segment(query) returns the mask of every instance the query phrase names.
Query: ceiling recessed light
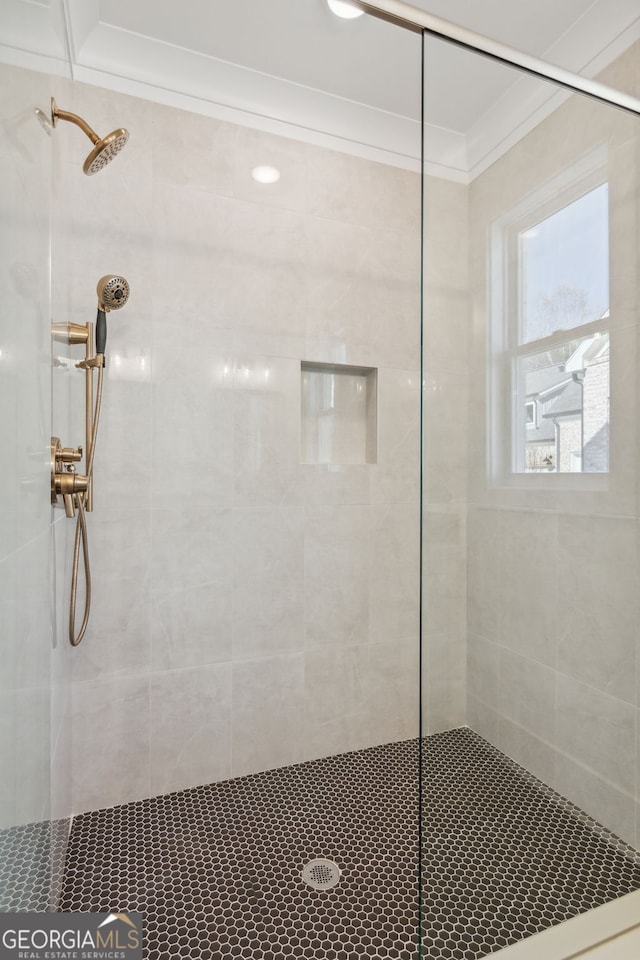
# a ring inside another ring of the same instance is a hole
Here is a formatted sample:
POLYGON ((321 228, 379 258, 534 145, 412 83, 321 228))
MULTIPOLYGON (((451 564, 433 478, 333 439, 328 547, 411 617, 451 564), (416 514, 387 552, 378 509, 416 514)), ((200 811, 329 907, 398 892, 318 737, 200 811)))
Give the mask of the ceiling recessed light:
POLYGON ((347 0, 327 0, 328 8, 337 16, 347 19, 352 19, 363 15, 364 11, 354 6, 347 0))
POLYGON ((263 165, 255 167, 252 171, 252 176, 255 181, 264 184, 272 184, 276 182, 280 179, 280 171, 272 166, 263 165))

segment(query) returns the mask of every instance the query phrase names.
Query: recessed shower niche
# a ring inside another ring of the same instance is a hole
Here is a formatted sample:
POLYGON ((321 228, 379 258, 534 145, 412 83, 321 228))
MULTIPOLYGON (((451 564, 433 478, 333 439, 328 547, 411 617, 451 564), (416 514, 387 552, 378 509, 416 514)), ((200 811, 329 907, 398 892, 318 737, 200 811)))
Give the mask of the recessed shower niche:
POLYGON ((331 363, 303 362, 301 366, 301 462, 313 464, 346 464, 377 463, 377 372, 376 368, 331 363))

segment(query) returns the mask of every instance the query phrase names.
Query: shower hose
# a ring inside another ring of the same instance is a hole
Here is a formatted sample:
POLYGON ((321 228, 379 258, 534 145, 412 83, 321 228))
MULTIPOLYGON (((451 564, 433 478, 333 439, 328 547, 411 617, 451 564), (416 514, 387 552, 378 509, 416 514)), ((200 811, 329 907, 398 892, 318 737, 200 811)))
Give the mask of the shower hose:
POLYGON ((69 639, 72 646, 79 645, 85 634, 89 620, 91 605, 91 576, 86 517, 86 505, 93 472, 93 466, 102 397, 104 368, 104 357, 98 368, 98 375, 95 406, 92 419, 90 448, 87 459, 87 491, 74 494, 77 510, 71 582, 69 625, 69 639), (85 579, 85 605, 81 627, 76 635, 76 608, 78 575, 81 544, 85 579))

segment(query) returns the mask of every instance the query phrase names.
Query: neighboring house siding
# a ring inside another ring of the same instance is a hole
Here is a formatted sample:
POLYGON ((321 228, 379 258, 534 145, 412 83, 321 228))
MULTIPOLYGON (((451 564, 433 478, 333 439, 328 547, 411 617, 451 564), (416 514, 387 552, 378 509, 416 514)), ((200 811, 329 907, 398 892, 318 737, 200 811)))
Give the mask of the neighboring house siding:
POLYGON ((587 472, 607 472, 609 468, 609 404, 610 396, 608 335, 599 335, 584 342, 562 365, 542 369, 529 376, 527 385, 534 388, 526 397, 527 403, 536 402, 537 426, 529 425, 527 429, 526 469, 530 471, 587 472))
POLYGON ((579 468, 580 460, 578 455, 576 468, 576 454, 580 455, 582 435, 582 428, 580 418, 563 418, 558 421, 559 431, 559 470, 562 472, 571 472, 579 468))
POLYGON ((586 369, 584 383, 584 435, 583 470, 590 472, 608 472, 609 428, 609 360, 608 356, 589 365, 586 369))

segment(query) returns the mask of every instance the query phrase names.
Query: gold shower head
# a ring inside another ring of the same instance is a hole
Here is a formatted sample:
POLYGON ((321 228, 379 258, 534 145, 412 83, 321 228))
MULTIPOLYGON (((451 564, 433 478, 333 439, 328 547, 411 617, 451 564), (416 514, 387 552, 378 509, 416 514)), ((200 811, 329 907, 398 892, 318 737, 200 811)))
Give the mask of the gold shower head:
POLYGON ((111 275, 105 275, 98 282, 97 289, 99 308, 107 312, 119 309, 126 304, 130 293, 130 289, 129 284, 126 279, 121 276, 111 275))
POLYGON ((53 126, 56 126, 58 119, 66 120, 75 124, 90 138, 94 146, 83 165, 83 172, 89 176, 101 171, 123 148, 129 139, 129 132, 123 128, 118 128, 103 138, 100 138, 82 118, 72 113, 58 109, 55 99, 51 98, 51 118, 53 126))

